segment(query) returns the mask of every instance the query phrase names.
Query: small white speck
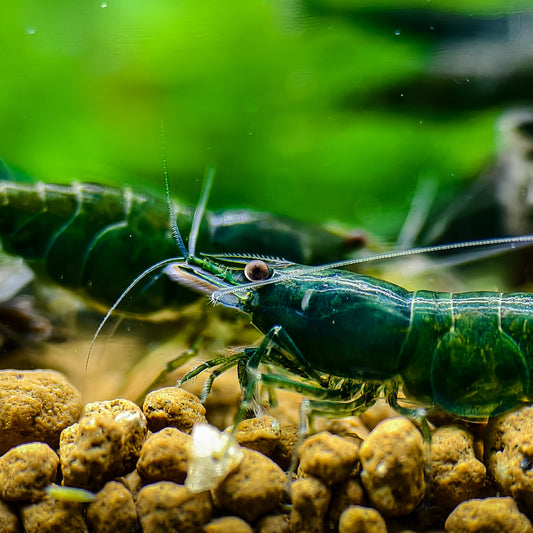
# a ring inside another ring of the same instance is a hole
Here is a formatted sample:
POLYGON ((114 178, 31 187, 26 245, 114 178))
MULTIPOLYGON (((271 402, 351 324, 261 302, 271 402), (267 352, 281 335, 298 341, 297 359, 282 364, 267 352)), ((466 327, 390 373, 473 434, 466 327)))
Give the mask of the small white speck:
POLYGON ((31 27, 26 29, 26 34, 30 35, 34 35, 36 32, 35 28, 31 27))
POLYGON ((104 9, 108 7, 107 1, 106 3, 105 1, 101 3, 101 8, 104 9))
POLYGON ((375 471, 378 477, 384 477, 387 473, 388 469, 386 464, 382 462, 380 462, 377 466, 375 471))
POLYGON ((398 36, 402 35, 401 34, 401 32, 399 29, 395 31, 395 35, 398 36))
POLYGON ((133 422, 141 426, 145 425, 145 424, 139 413, 135 411, 122 411, 115 416, 115 421, 120 422, 122 421, 127 422, 133 422))

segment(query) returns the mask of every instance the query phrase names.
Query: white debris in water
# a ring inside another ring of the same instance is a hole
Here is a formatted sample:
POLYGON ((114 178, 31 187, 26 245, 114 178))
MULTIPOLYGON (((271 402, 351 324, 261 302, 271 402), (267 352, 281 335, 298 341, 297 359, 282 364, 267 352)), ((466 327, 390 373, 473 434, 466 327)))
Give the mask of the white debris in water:
POLYGON ((32 280, 34 276, 32 270, 19 258, 11 257, 0 253, 0 302, 5 301, 13 297, 26 285, 32 280))
POLYGON ((198 423, 193 426, 191 435, 192 441, 188 449, 189 461, 188 472, 184 485, 192 492, 201 492, 215 488, 226 476, 240 464, 244 456, 242 449, 231 436, 206 423, 198 423))

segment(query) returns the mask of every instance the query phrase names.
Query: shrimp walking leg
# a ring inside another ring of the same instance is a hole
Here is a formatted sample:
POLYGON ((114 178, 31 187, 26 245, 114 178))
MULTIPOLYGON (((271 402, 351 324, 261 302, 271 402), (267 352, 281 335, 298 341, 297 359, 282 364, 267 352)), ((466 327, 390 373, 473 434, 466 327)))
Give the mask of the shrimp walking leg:
POLYGON ((153 390, 159 385, 160 385, 167 376, 175 370, 186 364, 192 359, 197 356, 200 343, 200 338, 189 349, 176 358, 169 361, 161 371, 136 399, 136 403, 141 404, 148 393, 153 390))
MULTIPOLYGON (((373 404, 378 396, 378 391, 382 384, 377 382, 352 379, 339 380, 333 388, 328 378, 320 375, 306 364, 302 367, 297 365, 297 372, 294 371, 294 366, 304 362, 300 352, 286 331, 281 326, 274 326, 266 335, 257 349, 248 351, 252 352, 245 365, 245 370, 239 374, 244 396, 237 416, 236 425, 243 419, 247 410, 254 405, 254 401, 258 396, 260 385, 297 392, 312 399, 307 400, 306 418, 321 415, 333 417, 341 417, 362 412, 373 404), (291 372, 292 376, 299 376, 290 378, 283 375, 261 372, 258 366, 263 363, 272 363, 291 372), (280 347, 285 348, 281 352, 280 347)), ((301 421, 303 425, 307 426, 307 422, 301 421)))
POLYGON ((308 363, 303 355, 290 336, 283 327, 278 325, 271 328, 266 334, 258 348, 249 359, 247 365, 247 369, 255 371, 261 362, 282 363, 282 367, 293 372, 297 370, 296 375, 307 377, 318 382, 320 380, 320 376, 314 368, 308 363))

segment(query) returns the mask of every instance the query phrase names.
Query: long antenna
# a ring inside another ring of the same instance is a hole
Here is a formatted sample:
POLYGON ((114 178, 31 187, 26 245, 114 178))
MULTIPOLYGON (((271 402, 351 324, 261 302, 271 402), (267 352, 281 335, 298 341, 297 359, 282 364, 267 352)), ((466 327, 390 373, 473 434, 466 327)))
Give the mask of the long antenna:
POLYGON ((283 280, 292 279, 296 277, 300 274, 306 274, 318 272, 331 269, 341 269, 348 266, 380 261, 390 259, 437 252, 449 251, 488 246, 504 249, 518 249, 524 247, 533 245, 533 234, 530 235, 485 239, 474 241, 469 241, 415 248, 410 250, 396 251, 382 253, 377 255, 339 261, 322 265, 308 267, 304 266, 300 269, 294 270, 288 274, 279 273, 278 276, 262 281, 254 282, 237 286, 228 287, 219 289, 213 293, 211 299, 215 304, 220 297, 226 294, 232 294, 258 287, 277 283, 283 280))
POLYGON ((167 206, 169 215, 169 224, 172 235, 185 259, 188 259, 189 255, 183 239, 177 225, 176 214, 175 207, 171 199, 166 156, 165 135, 164 119, 161 119, 161 145, 162 157, 163 173, 165 184, 167 206))
MULTIPOLYGON (((172 235, 185 261, 189 259, 189 254, 185 245, 177 224, 175 207, 171 199, 166 156, 165 133, 164 119, 161 119, 161 145, 163 172, 166 194, 166 199, 169 216, 169 223, 172 235)), ((181 257, 176 257, 163 260, 147 268, 132 281, 110 308, 98 327, 91 341, 86 360, 86 369, 88 368, 89 360, 97 339, 113 313, 136 285, 147 276, 156 271, 173 262, 181 260, 181 257)))
POLYGON ((216 169, 212 164, 206 168, 200 196, 199 202, 194 214, 189 241, 189 252, 188 257, 194 257, 196 244, 200 226, 211 191, 216 169))
POLYGON ((104 318, 100 323, 91 341, 86 360, 86 369, 87 369, 91 353, 92 353, 95 343, 103 328, 110 318, 113 313, 125 298, 137 284, 151 273, 160 269, 161 269, 168 264, 183 260, 180 256, 163 260, 147 268, 132 281, 110 308, 107 312, 104 318))

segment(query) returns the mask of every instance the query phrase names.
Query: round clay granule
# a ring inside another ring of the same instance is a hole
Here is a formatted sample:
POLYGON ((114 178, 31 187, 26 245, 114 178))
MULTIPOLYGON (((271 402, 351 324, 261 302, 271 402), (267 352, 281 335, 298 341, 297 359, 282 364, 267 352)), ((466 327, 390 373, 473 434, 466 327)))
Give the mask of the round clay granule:
POLYGON ((97 415, 102 416, 109 416, 119 423, 124 430, 127 442, 124 448, 124 460, 127 465, 127 471, 131 471, 134 467, 147 434, 147 421, 141 409, 132 401, 125 399, 113 399, 115 400, 93 402, 85 405, 82 413, 82 417, 89 417, 97 415))
POLYGON ((359 464, 359 443, 349 438, 338 437, 327 432, 322 432, 307 438, 300 448, 298 453, 300 460, 299 472, 303 475, 307 475, 319 478, 327 484, 338 483, 347 478, 359 464))
POLYGON ((252 522, 260 516, 267 513, 277 507, 281 502, 285 491, 286 477, 282 470, 271 460, 258 452, 243 448, 244 458, 237 468, 230 473, 212 492, 214 504, 217 508, 243 518, 248 522, 252 522))
POLYGON ((21 518, 25 533, 86 533, 88 530, 83 517, 83 507, 81 504, 56 500, 48 497, 38 502, 27 505, 20 509, 21 518))
POLYGON ((21 531, 19 519, 15 509, 11 507, 8 503, 0 499, 0 521, 1 529, 2 533, 18 533, 21 531))
POLYGON ((291 493, 292 509, 290 516, 289 523, 291 533, 298 533, 302 532, 311 533, 322 533, 324 530, 324 520, 329 504, 331 496, 331 491, 323 482, 315 478, 309 477, 300 479, 292 483, 290 489, 291 493))
POLYGON ((339 522, 339 533, 387 533, 386 523, 379 513, 375 509, 358 506, 350 506, 341 514, 339 522))
POLYGON ((137 510, 143 533, 198 533, 210 521, 212 514, 212 503, 208 492, 192 493, 184 486, 170 482, 164 481, 145 486, 139 493, 137 500, 137 510))
POLYGON ((152 392, 147 395, 143 404, 143 411, 147 419, 149 429, 153 432, 159 431, 165 427, 174 427, 186 433, 190 433, 194 424, 198 422, 206 423, 205 412, 205 408, 196 396, 178 387, 167 387, 152 392))
POLYGON ((106 482, 129 473, 134 469, 147 431, 146 419, 139 407, 129 400, 118 399, 87 404, 84 408, 82 417, 79 422, 67 428, 62 432, 60 440, 60 458, 63 477, 63 485, 77 487, 97 491, 103 487, 106 482))
POLYGON ((364 487, 371 502, 380 512, 389 516, 402 516, 410 513, 420 504, 425 492, 424 470, 425 458, 423 440, 421 434, 411 422, 405 417, 395 417, 380 422, 363 443, 360 449, 360 457, 362 466, 361 479, 364 487))
POLYGON ((371 431, 381 422, 390 418, 397 417, 398 413, 391 407, 387 401, 381 398, 376 401, 372 406, 360 415, 361 420, 365 427, 371 431))
POLYGON ((325 419, 327 418, 318 419, 316 423, 317 431, 326 431, 332 434, 343 437, 350 437, 356 439, 363 439, 367 437, 369 433, 369 429, 364 425, 360 416, 349 416, 341 419, 325 419))
POLYGON ((328 519, 335 524, 339 523, 340 516, 344 510, 351 506, 362 505, 365 500, 364 490, 358 477, 349 478, 343 482, 332 487, 333 490, 332 499, 328 513, 328 519))
POLYGON ((75 422, 79 419, 83 406, 81 393, 71 385, 61 373, 53 371, 23 371, 5 370, 0 372, 0 455, 12 447, 20 444, 37 441, 47 443, 53 449, 57 449, 61 431, 75 422))
POLYGON ((243 520, 237 517, 227 516, 214 520, 205 526, 203 532, 206 533, 253 533, 251 526, 243 520))
POLYGON ((145 442, 141 450, 140 456, 137 465, 137 470, 142 479, 147 483, 159 481, 173 481, 182 485, 187 475, 188 459, 188 455, 187 448, 191 441, 191 436, 175 428, 167 427, 156 433, 153 433, 145 442))
POLYGON ((495 533, 503 532, 508 533, 531 533, 533 530, 531 523, 525 515, 520 513, 513 499, 509 497, 503 498, 495 498, 477 499, 469 500, 458 505, 449 516, 445 523, 445 529, 447 533, 468 533, 472 532, 495 533))
POLYGON ((87 509, 87 522, 92 531, 100 533, 129 533, 135 531, 138 527, 137 513, 134 501, 131 493, 124 485, 115 481, 110 481, 96 494, 96 500, 90 504, 87 509))
POLYGON ((123 420, 114 418, 107 415, 96 414, 82 418, 79 423, 68 428, 62 432, 60 447, 60 458, 63 477, 63 485, 77 487, 97 492, 106 482, 129 473, 135 465, 133 461, 140 450, 132 449, 133 440, 129 440, 129 423, 124 424, 123 420))
POLYGON ((484 459, 488 471, 503 495, 508 495, 521 502, 525 511, 533 513, 533 408, 529 406, 489 420, 485 433, 484 459))
POLYGON ((270 416, 264 416, 262 417, 243 420, 239 425, 234 436, 238 443, 242 446, 259 452, 271 458, 280 439, 281 433, 281 429, 277 420, 270 416))
POLYGON ((280 428, 280 437, 272 454, 271 459, 281 467, 284 471, 288 470, 292 460, 295 459, 295 451, 298 438, 298 431, 296 427, 291 425, 282 425, 280 428))
POLYGON ((43 498, 45 494, 45 488, 50 484, 56 481, 59 459, 57 455, 46 443, 33 443, 20 445, 10 450, 0 458, 0 495, 3 499, 11 501, 22 500, 33 501, 43 498))
POLYGON ((431 496, 436 504, 447 509, 452 509, 462 502, 479 495, 484 485, 486 471, 484 465, 476 459, 474 452, 474 440, 472 435, 465 429, 455 426, 443 426, 434 431, 431 438, 431 496))
POLYGON ((260 518, 256 523, 256 529, 257 533, 290 533, 289 524, 289 516, 284 514, 277 514, 275 515, 266 515, 260 518))

